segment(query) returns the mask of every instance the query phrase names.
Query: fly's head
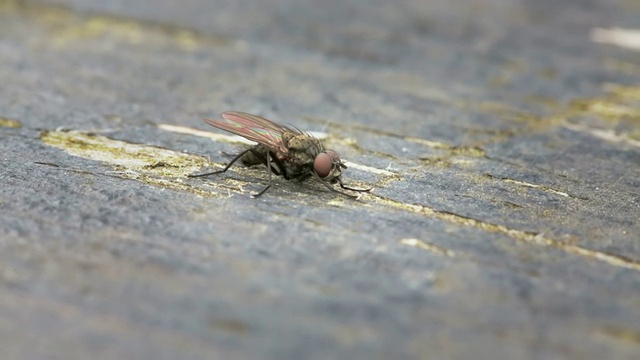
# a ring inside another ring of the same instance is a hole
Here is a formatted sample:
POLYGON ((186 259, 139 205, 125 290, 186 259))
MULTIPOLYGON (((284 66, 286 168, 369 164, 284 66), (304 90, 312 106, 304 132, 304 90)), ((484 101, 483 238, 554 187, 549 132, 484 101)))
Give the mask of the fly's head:
POLYGON ((332 150, 326 150, 319 153, 315 158, 313 166, 313 170, 322 180, 330 182, 335 182, 335 180, 340 178, 342 170, 348 168, 341 160, 338 153, 332 150))

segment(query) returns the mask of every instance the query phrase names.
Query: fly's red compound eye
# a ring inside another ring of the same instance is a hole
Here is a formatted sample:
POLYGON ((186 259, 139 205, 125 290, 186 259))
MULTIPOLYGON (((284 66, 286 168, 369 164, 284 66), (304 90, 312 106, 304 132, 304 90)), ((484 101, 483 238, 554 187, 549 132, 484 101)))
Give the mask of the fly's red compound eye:
POLYGON ((315 157, 314 164, 314 171, 322 178, 323 178, 329 175, 333 167, 333 163, 332 159, 330 155, 324 152, 322 152, 315 157))

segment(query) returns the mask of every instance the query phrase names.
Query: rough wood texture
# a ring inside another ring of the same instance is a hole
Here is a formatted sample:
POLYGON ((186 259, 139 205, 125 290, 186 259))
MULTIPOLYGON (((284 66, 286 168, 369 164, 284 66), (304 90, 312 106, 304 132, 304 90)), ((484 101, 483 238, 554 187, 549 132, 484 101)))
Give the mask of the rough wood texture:
POLYGON ((336 1, 135 1, 0 1, 0 349, 3 359, 354 359, 637 359, 640 349, 640 7, 634 0, 566 1, 468 0, 336 1), (312 181, 300 185, 280 179, 260 200, 248 196, 266 182, 265 170, 236 167, 224 176, 192 179, 185 175, 226 162, 220 151, 235 152, 244 145, 199 121, 227 110, 248 111, 307 130, 327 133, 326 143, 351 164, 344 176, 347 183, 376 189, 355 202, 331 193, 312 181))

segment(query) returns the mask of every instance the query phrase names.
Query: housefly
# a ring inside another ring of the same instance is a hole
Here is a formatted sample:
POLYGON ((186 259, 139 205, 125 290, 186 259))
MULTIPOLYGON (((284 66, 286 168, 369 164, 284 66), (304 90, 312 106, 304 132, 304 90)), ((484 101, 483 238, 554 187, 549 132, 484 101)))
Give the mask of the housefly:
POLYGON ((264 164, 268 172, 268 185, 258 193, 250 195, 255 198, 265 193, 272 185, 271 173, 282 176, 286 179, 300 182, 313 177, 330 190, 352 198, 358 197, 336 189, 332 185, 338 184, 342 189, 357 192, 367 192, 372 189, 360 189, 348 187, 342 182, 341 175, 343 170, 348 167, 341 161, 338 153, 332 150, 325 149, 320 140, 305 132, 280 125, 261 117, 243 112, 229 111, 221 114, 221 120, 204 118, 204 122, 212 126, 243 137, 258 143, 234 156, 222 170, 207 173, 193 174, 188 177, 197 177, 225 173, 238 159, 246 166, 264 164))

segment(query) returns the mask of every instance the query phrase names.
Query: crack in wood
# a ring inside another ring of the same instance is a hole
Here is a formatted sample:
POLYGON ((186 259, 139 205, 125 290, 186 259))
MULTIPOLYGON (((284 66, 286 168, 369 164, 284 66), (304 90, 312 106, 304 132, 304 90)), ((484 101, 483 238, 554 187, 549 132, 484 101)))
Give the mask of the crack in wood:
POLYGON ((455 257, 455 252, 449 249, 430 243, 426 242, 422 240, 412 238, 403 239, 399 240, 400 244, 417 248, 448 257, 455 257))
POLYGON ((610 142, 615 143, 622 143, 627 144, 634 147, 640 148, 640 140, 636 140, 625 134, 621 133, 619 134, 612 130, 589 128, 585 126, 581 125, 567 123, 562 125, 564 127, 577 132, 584 133, 588 134, 596 138, 610 142))
POLYGON ((555 248, 562 250, 568 253, 591 259, 597 260, 613 266, 640 271, 640 262, 634 260, 626 257, 586 248, 572 244, 568 244, 559 240, 548 237, 541 233, 512 229, 504 225, 499 225, 468 217, 447 211, 433 209, 422 205, 405 203, 385 197, 373 194, 368 194, 379 199, 384 204, 398 209, 407 210, 424 215, 434 217, 452 223, 478 228, 490 232, 494 232, 503 234, 515 240, 527 243, 555 248))
POLYGON ((530 183, 505 177, 496 176, 492 174, 486 173, 485 176, 494 179, 520 186, 531 188, 539 190, 564 197, 569 198, 581 200, 588 200, 588 198, 581 197, 569 194, 570 193, 565 192, 552 188, 548 186, 530 183))

